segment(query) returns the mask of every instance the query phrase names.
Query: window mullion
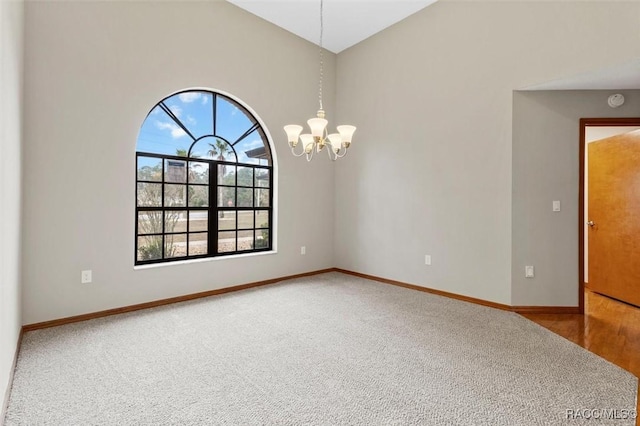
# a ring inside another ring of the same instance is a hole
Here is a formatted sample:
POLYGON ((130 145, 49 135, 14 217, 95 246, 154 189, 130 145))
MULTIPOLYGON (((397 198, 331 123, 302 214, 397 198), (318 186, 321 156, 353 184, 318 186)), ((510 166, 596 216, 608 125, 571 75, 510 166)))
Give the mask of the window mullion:
POLYGON ((166 159, 162 159, 162 176, 161 199, 161 204, 162 208, 161 213, 162 235, 161 241, 162 253, 162 259, 165 259, 165 231, 166 233, 165 226, 165 172, 166 166, 165 168, 166 159))
POLYGON ((218 249, 217 241, 218 231, 218 198, 218 162, 212 161, 210 165, 209 180, 209 198, 210 202, 209 221, 208 227, 209 231, 208 246, 209 255, 218 255, 218 249))
POLYGON ((188 159, 186 161, 186 174, 185 178, 186 184, 186 197, 185 201, 186 209, 186 219, 185 217, 186 223, 186 249, 185 256, 189 257, 190 233, 190 214, 189 191, 190 187, 189 182, 189 177, 190 163, 188 159))
POLYGON ((238 245, 239 213, 238 215, 239 210, 238 203, 239 205, 238 192, 238 169, 239 169, 236 165, 235 170, 235 185, 234 189, 235 193, 235 213, 236 217, 235 228, 235 252, 238 252, 238 245))
POLYGON ((213 93, 212 96, 212 114, 213 118, 212 123, 213 121, 213 134, 215 137, 216 133, 216 126, 217 98, 217 94, 213 93))
POLYGON ((273 238, 273 206, 273 168, 269 168, 269 202, 268 215, 269 219, 268 228, 268 248, 271 249, 273 248, 272 240, 273 238))
POLYGON ((139 156, 140 155, 136 154, 136 158, 135 165, 136 168, 135 173, 136 178, 135 193, 135 206, 136 204, 135 213, 135 241, 134 260, 134 264, 136 264, 138 260, 139 240, 139 212, 138 199, 139 195, 138 190, 138 168, 139 156))

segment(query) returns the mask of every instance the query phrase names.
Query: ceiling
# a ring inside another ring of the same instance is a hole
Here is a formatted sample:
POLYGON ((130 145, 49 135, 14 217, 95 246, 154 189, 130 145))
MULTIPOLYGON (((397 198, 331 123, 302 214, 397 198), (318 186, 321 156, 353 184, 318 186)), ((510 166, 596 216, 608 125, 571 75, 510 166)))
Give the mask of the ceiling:
MULTIPOLYGON (((324 24, 323 47, 334 53, 338 53, 377 33, 428 6, 438 0, 324 0, 324 24)), ((320 0, 226 0, 233 4, 315 44, 319 44, 320 32, 320 0)))
MULTIPOLYGON (((438 0, 324 0, 324 24, 323 47, 334 53, 338 53, 356 44, 436 2, 438 0)), ((237 6, 315 44, 319 44, 320 30, 320 0, 226 0, 237 6)), ((565 76, 546 82, 525 87, 519 90, 609 90, 640 89, 640 59, 631 62, 569 76, 565 76)))

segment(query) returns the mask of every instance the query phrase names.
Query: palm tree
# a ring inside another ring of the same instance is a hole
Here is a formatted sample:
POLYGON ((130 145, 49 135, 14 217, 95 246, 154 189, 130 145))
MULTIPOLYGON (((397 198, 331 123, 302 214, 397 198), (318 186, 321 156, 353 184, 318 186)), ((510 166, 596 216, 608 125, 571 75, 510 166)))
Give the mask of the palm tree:
POLYGON ((223 140, 216 138, 215 144, 209 143, 210 148, 208 152, 207 150, 207 155, 220 161, 224 161, 227 153, 231 152, 229 145, 223 140))
MULTIPOLYGON (((215 144, 209 143, 210 148, 206 154, 220 161, 225 161, 225 155, 232 151, 230 146, 223 140, 216 138, 215 144)), ((220 168, 218 166, 217 175, 218 184, 222 183, 222 179, 226 173, 226 167, 223 163, 220 168)), ((220 211, 220 218, 224 218, 224 211, 220 211)), ((220 191, 220 189, 217 190, 220 191)))

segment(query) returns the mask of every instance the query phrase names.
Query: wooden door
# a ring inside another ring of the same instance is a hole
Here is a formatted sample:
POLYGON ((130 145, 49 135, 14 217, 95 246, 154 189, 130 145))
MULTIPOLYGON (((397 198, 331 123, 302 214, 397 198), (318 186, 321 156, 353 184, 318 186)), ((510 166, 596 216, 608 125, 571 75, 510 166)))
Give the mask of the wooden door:
POLYGON ((588 287, 594 291, 640 307, 640 129, 588 144, 588 229, 588 287))

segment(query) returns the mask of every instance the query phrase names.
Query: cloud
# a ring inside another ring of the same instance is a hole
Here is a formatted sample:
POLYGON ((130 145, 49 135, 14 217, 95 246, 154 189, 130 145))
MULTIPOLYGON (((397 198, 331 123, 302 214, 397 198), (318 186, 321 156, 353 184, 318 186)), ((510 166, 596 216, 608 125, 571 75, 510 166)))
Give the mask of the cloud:
POLYGON ((179 99, 184 103, 190 103, 195 101, 201 98, 203 94, 196 92, 186 92, 178 95, 179 99))
POLYGON ((167 122, 156 121, 156 127, 161 130, 168 130, 171 132, 171 136, 175 139, 181 138, 182 137, 186 135, 186 132, 181 128, 175 124, 167 122))
POLYGON ((207 96, 203 96, 201 101, 202 105, 206 105, 208 103, 209 97, 207 96))
POLYGON ((239 112, 239 111, 238 107, 234 106, 233 110, 231 111, 231 115, 234 116, 239 112))
POLYGON ((193 125, 197 124, 197 121, 194 117, 190 115, 188 115, 186 119, 186 122, 189 124, 193 125))
POLYGON ((243 149, 249 150, 254 149, 259 147, 264 146, 264 141, 263 143, 262 139, 256 139, 252 141, 243 145, 243 149))
POLYGON ((169 106, 169 108, 173 113, 176 117, 180 118, 183 110, 182 109, 180 106, 174 105, 169 106))

